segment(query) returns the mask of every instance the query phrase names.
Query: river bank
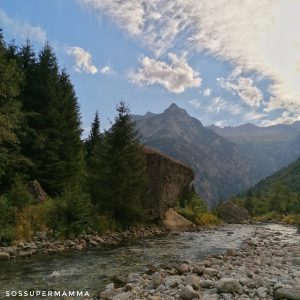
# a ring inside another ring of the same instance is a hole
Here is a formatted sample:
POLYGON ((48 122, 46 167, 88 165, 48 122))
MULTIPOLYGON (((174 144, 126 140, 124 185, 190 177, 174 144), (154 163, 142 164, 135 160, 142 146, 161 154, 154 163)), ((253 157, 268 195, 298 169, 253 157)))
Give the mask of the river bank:
POLYGON ((26 241, 19 241, 14 243, 14 245, 6 247, 0 247, 0 260, 7 260, 14 259, 18 257, 23 258, 28 258, 38 254, 44 254, 59 253, 70 250, 80 251, 90 247, 104 247, 113 246, 123 242, 124 241, 149 238, 166 234, 165 228, 153 225, 151 226, 145 226, 135 227, 121 232, 111 231, 113 232, 108 232, 102 235, 98 234, 91 235, 89 234, 83 234, 73 239, 58 240, 52 237, 48 237, 45 232, 41 232, 34 237, 33 241, 28 242, 26 241))
POLYGON ((279 225, 277 230, 272 230, 267 226, 260 226, 254 225, 255 229, 252 236, 246 239, 242 247, 238 249, 228 249, 226 253, 207 256, 204 260, 159 268, 151 268, 142 275, 132 274, 128 276, 123 287, 116 289, 113 283, 107 285, 105 290, 99 293, 99 299, 106 300, 137 300, 173 300, 177 299, 190 300, 196 299, 209 300, 217 300, 278 299, 300 300, 300 236, 296 235, 296 229, 279 225))
POLYGON ((151 266, 175 264, 187 261, 196 262, 211 254, 224 253, 228 249, 238 249, 246 239, 252 235, 253 225, 226 225, 214 229, 210 229, 199 231, 188 232, 168 233, 143 239, 136 239, 121 242, 114 246, 87 247, 79 251, 74 249, 57 253, 34 255, 29 259, 13 259, 5 261, 0 261, 0 300, 7 290, 70 290, 87 290, 94 300, 101 290, 115 278, 125 281, 128 274, 143 274, 151 266))

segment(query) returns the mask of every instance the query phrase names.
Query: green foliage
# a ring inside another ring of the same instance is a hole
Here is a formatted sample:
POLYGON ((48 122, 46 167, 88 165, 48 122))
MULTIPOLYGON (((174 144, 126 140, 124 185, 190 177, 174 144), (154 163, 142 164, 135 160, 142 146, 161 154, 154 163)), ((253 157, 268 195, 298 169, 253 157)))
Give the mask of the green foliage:
POLYGON ((281 185, 276 182, 264 190, 255 192, 250 195, 249 194, 239 199, 239 203, 248 210, 251 216, 268 216, 269 212, 274 212, 275 214, 284 215, 292 213, 300 213, 300 193, 296 193, 291 191, 287 186, 281 185))
POLYGON ((100 122, 99 115, 98 110, 95 114, 94 120, 91 125, 91 130, 89 135, 86 141, 85 142, 85 146, 87 154, 87 158, 91 158, 95 153, 94 153, 97 148, 101 143, 102 138, 101 140, 100 126, 100 122))
POLYGON ((135 125, 130 116, 130 111, 124 102, 121 102, 117 109, 118 114, 112 126, 110 131, 106 133, 103 144, 103 166, 101 170, 101 174, 100 186, 101 196, 100 200, 97 204, 99 211, 107 215, 111 215, 121 226, 127 227, 141 221, 141 213, 142 209, 141 200, 145 192, 146 183, 145 166, 145 157, 143 153, 142 146, 135 130, 135 125))
POLYGON ((36 58, 29 42, 16 53, 16 61, 19 67, 25 76, 19 96, 23 111, 26 115, 26 128, 25 133, 21 139, 22 147, 22 151, 26 157, 30 157, 32 165, 27 174, 33 179, 38 179, 44 188, 51 196, 61 192, 68 186, 78 183, 84 176, 84 161, 82 143, 80 137, 81 133, 79 109, 76 96, 68 75, 65 71, 60 71, 55 54, 49 44, 44 47, 37 58, 36 58))
POLYGON ((248 210, 251 216, 261 216, 261 218, 268 218, 270 214, 274 213, 276 216, 280 216, 290 214, 300 214, 300 158, 287 167, 280 170, 271 176, 261 181, 246 194, 240 197, 239 202, 243 206, 248 210))
POLYGON ((217 225, 221 222, 217 216, 213 213, 208 211, 206 203, 199 196, 195 191, 194 185, 190 186, 187 186, 183 191, 182 195, 179 197, 178 202, 179 206, 177 208, 177 212, 195 224, 202 226, 217 225))
POLYGON ((16 238, 16 234, 14 226, 7 226, 9 227, 4 227, 0 229, 0 243, 4 245, 10 245, 16 238))
POLYGON ((37 56, 29 41, 20 48, 14 44, 6 45, 0 32, 0 209, 1 213, 0 228, 0 243, 6 243, 16 238, 30 240, 36 231, 51 229, 57 234, 63 236, 75 235, 95 229, 101 233, 113 228, 127 227, 142 221, 142 203, 146 187, 145 158, 141 144, 130 116, 130 112, 125 103, 121 102, 117 109, 117 115, 110 131, 104 134, 100 134, 100 119, 97 111, 88 140, 84 143, 80 140, 82 131, 78 101, 68 74, 59 67, 56 56, 48 43, 37 56), (28 192, 26 182, 37 179, 50 197, 43 203, 36 203, 32 195, 28 192))
POLYGON ((97 111, 93 122, 91 126, 91 130, 89 136, 85 142, 86 155, 87 177, 87 182, 88 190, 91 195, 92 202, 95 206, 99 206, 99 203, 101 203, 101 192, 102 188, 100 184, 101 180, 102 173, 104 166, 104 160, 103 156, 104 152, 104 145, 102 137, 100 131, 100 123, 99 116, 97 111))
POLYGON ((93 220, 93 227, 97 232, 101 234, 113 229, 116 229, 117 226, 116 225, 113 219, 112 219, 107 216, 103 215, 98 215, 100 216, 96 216, 93 220))
POLYGON ((10 204, 8 199, 6 197, 2 196, 0 198, 0 210, 1 214, 0 223, 0 244, 4 244, 12 242, 15 238, 15 232, 14 228, 15 222, 15 212, 13 208, 10 204))
POLYGON ((47 215, 47 227, 53 229, 56 233, 61 234, 64 236, 68 236, 71 234, 77 235, 83 232, 86 232, 90 230, 92 225, 92 208, 89 195, 81 191, 80 187, 77 187, 73 189, 67 189, 61 196, 54 199, 51 203, 50 208, 47 215))
POLYGON ((8 50, 2 38, 2 35, 0 31, 0 109, 0 192, 10 187, 11 181, 11 177, 16 173, 24 159, 24 157, 20 154, 19 131, 23 117, 21 110, 21 104, 18 98, 23 78, 23 74, 18 68, 15 60, 10 58, 8 54, 8 50))
POLYGON ((34 199, 32 195, 28 192, 27 187, 20 178, 16 178, 14 183, 12 187, 7 196, 8 199, 12 207, 14 207, 18 209, 19 210, 34 203, 34 199))

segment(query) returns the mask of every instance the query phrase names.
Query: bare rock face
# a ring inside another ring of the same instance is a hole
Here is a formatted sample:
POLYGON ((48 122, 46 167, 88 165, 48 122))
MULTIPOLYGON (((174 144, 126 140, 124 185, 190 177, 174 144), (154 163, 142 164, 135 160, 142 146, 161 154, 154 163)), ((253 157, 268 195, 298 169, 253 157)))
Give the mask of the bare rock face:
POLYGON ((244 208, 237 205, 231 202, 227 202, 223 204, 222 204, 219 210, 220 217, 224 220, 224 222, 231 224, 241 224, 248 223, 250 219, 250 217, 248 211, 244 208))
POLYGON ((156 150, 149 148, 145 148, 144 151, 146 156, 146 160, 148 180, 148 185, 149 187, 147 196, 144 205, 146 215, 148 220, 163 220, 169 208, 174 207, 177 199, 184 189, 194 178, 194 174, 191 168, 187 167, 182 163, 156 150))
POLYGON ((42 202, 46 200, 47 196, 46 192, 43 189, 40 184, 37 180, 35 180, 29 183, 27 188, 29 193, 33 195, 37 202, 42 202))

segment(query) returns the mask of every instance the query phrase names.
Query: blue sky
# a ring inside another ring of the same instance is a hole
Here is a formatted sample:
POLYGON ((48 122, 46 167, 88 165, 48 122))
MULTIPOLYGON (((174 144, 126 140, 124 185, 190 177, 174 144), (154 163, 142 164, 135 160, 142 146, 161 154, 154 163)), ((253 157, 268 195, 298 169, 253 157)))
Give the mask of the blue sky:
POLYGON ((48 40, 55 50, 61 66, 66 67, 74 84, 81 107, 83 126, 87 130, 96 110, 99 110, 103 126, 107 128, 114 117, 116 104, 122 99, 129 103, 132 113, 143 114, 149 111, 156 113, 161 112, 173 102, 184 108, 193 116, 197 117, 206 125, 233 126, 248 122, 263 126, 281 123, 290 123, 300 119, 300 31, 298 21, 300 17, 300 3, 296 0, 242 0, 215 1, 177 0, 128 0, 120 3, 116 0, 0 0, 0 23, 7 41, 15 39, 19 45, 29 37, 38 51, 48 40))

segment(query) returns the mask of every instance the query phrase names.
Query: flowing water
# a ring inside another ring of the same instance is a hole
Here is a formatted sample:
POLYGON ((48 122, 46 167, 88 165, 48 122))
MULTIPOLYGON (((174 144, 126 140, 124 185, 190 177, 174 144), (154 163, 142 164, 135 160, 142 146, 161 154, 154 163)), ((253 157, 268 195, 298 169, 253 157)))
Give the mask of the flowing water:
MULTIPOLYGON (((18 259, 7 262, 0 262, 0 298, 5 296, 5 291, 20 290, 80 290, 89 291, 90 295, 96 295, 98 291, 111 281, 112 277, 117 276, 123 276, 130 273, 141 273, 146 270, 149 265, 163 265, 188 261, 192 262, 197 261, 209 254, 222 252, 230 248, 238 248, 245 239, 249 237, 254 229, 254 226, 238 225, 220 227, 218 230, 210 230, 199 232, 186 232, 175 235, 173 234, 143 240, 133 241, 129 241, 117 246, 108 248, 91 248, 82 252, 73 251, 52 255, 36 255, 29 259, 18 259)), ((277 231, 283 228, 273 228, 277 231)))

